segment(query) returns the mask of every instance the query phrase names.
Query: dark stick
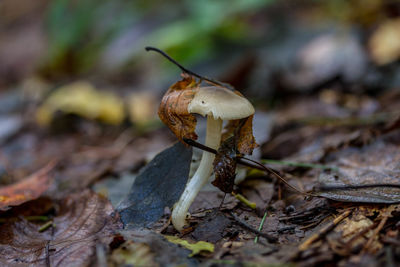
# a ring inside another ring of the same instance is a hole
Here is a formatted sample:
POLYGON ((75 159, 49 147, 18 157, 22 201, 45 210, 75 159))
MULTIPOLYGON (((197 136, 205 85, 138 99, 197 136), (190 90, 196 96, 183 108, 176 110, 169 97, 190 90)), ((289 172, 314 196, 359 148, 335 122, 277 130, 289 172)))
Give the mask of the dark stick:
MULTIPOLYGON (((299 190, 291 185, 273 170, 272 169, 267 167, 262 164, 250 159, 243 157, 235 157, 236 161, 240 164, 243 165, 260 170, 267 172, 269 172, 273 174, 286 184, 289 187, 298 192, 302 194, 308 195, 310 195, 306 193, 299 190)), ((216 150, 199 143, 191 139, 188 139, 184 138, 183 141, 192 146, 214 154, 218 154, 216 150)))
POLYGON ((233 90, 232 86, 231 86, 228 84, 217 81, 207 77, 202 76, 191 71, 182 66, 182 65, 172 58, 167 54, 163 51, 157 48, 148 46, 144 48, 147 51, 154 51, 159 53, 162 55, 167 59, 178 67, 185 73, 189 74, 198 78, 201 80, 204 80, 209 82, 215 85, 217 85, 221 87, 225 87, 230 89, 233 90))
POLYGON ((303 192, 291 185, 275 171, 273 169, 269 168, 258 162, 247 158, 242 157, 242 159, 248 160, 249 161, 261 167, 264 171, 269 172, 273 174, 277 177, 289 187, 296 191, 297 192, 304 195, 317 196, 307 193, 303 192))
POLYGON ((50 267, 51 266, 50 263, 50 257, 49 252, 50 240, 46 242, 45 251, 45 255, 46 255, 45 259, 46 267, 50 267))
MULTIPOLYGON (((217 151, 214 149, 197 142, 191 139, 183 138, 183 141, 189 145, 200 149, 206 151, 210 153, 217 154, 217 151)), ((264 171, 265 171, 265 169, 257 165, 244 161, 243 162, 243 158, 239 157, 236 158, 236 159, 239 164, 264 171)))
POLYGON ((232 212, 229 212, 229 214, 234 220, 238 225, 255 234, 261 236, 265 238, 270 242, 276 242, 277 240, 277 238, 268 234, 262 232, 252 227, 246 223, 244 222, 239 218, 232 212))

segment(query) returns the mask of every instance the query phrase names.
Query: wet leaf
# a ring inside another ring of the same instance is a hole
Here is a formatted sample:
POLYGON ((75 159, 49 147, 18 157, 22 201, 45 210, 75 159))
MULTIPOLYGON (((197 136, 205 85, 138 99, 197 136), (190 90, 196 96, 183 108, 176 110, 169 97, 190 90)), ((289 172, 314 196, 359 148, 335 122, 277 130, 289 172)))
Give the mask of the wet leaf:
POLYGON ((54 163, 51 163, 46 166, 40 170, 33 174, 27 178, 17 183, 7 186, 0 188, 0 210, 7 210, 11 206, 16 206, 26 202, 37 198, 43 194, 49 187, 52 179, 52 176, 49 175, 49 171, 54 167, 54 163))
POLYGON ((253 123, 253 115, 246 118, 237 120, 232 120, 226 125, 225 130, 226 130, 223 136, 223 139, 226 139, 233 134, 236 138, 236 145, 238 152, 244 154, 251 155, 254 149, 260 146, 257 144, 253 135, 252 125, 253 123))
POLYGON ((196 140, 197 136, 195 132, 196 123, 197 121, 194 115, 190 114, 188 111, 188 106, 198 89, 198 85, 193 77, 183 74, 183 79, 172 85, 163 97, 158 112, 158 114, 162 122, 169 127, 172 132, 181 140, 185 138, 196 140))
POLYGON ((90 191, 87 190, 80 193, 74 194, 60 202, 60 209, 57 216, 53 220, 54 228, 50 228, 42 232, 38 232, 38 225, 25 220, 3 224, 0 230, 0 261, 7 262, 8 265, 19 264, 22 266, 45 266, 47 260, 50 266, 88 266, 94 256, 96 244, 100 244, 104 242, 103 238, 107 239, 112 236, 114 229, 119 228, 120 223, 111 217, 113 210, 111 204, 105 199, 90 191))
POLYGON ((233 190, 235 178, 236 174, 235 175, 236 169, 236 162, 235 158, 236 154, 235 139, 232 137, 222 142, 222 143, 216 154, 215 158, 213 162, 213 167, 215 176, 215 180, 211 183, 225 193, 231 193, 233 190))
POLYGON ((192 251, 192 252, 189 256, 191 257, 198 254, 202 252, 214 252, 214 245, 210 243, 204 241, 200 241, 192 244, 187 241, 174 236, 164 236, 168 241, 182 246, 192 251))
POLYGON ((400 148, 398 145, 377 141, 377 142, 363 148, 357 149, 346 149, 340 152, 336 156, 339 169, 338 173, 322 173, 319 179, 321 186, 321 191, 317 192, 321 196, 340 201, 353 202, 378 203, 396 203, 400 202, 400 171, 399 167, 400 157, 400 148))
POLYGON ((129 228, 144 227, 158 220, 163 214, 165 206, 172 208, 174 203, 178 200, 186 184, 190 167, 192 153, 192 149, 185 146, 179 142, 160 153, 148 164, 144 168, 136 179, 127 197, 118 207, 125 228, 129 228))

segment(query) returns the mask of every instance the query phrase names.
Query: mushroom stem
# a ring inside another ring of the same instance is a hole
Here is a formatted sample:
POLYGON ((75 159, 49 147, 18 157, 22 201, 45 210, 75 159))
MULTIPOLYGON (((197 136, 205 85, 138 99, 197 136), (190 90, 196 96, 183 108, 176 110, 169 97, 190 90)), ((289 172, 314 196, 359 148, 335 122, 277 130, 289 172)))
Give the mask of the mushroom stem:
MULTIPOLYGON (((190 206, 193 202, 200 190, 207 181, 210 176, 212 172, 212 166, 215 156, 213 153, 208 152, 204 151, 202 155, 201 161, 199 166, 192 178, 188 181, 184 190, 179 200, 175 205, 173 209, 172 216, 172 222, 174 226, 178 231, 182 230, 185 224, 186 216, 190 206)), ((214 119, 211 115, 207 115, 207 130, 206 134, 205 145, 212 148, 216 150, 219 148, 221 138, 222 124, 222 119, 214 119)))

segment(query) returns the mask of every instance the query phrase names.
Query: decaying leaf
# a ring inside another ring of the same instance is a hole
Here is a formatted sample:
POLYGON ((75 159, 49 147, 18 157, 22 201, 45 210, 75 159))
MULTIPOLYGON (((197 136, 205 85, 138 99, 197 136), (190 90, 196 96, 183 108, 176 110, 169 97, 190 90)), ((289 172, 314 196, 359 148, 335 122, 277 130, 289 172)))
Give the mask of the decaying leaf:
POLYGON ((198 84, 193 77, 183 73, 183 79, 177 82, 170 87, 163 97, 158 112, 158 114, 162 122, 168 126, 181 142, 183 138, 186 138, 196 140, 197 136, 195 132, 196 123, 197 123, 196 117, 188 112, 188 106, 195 94, 197 90, 199 90, 198 84))
POLYGON ((15 184, 14 184, 0 188, 0 210, 7 210, 11 206, 16 206, 26 202, 37 198, 43 194, 47 190, 50 185, 52 178, 53 177, 49 175, 49 171, 54 167, 54 163, 51 163, 46 166, 40 170, 33 174, 27 178, 15 184))
POLYGON ((199 241, 193 244, 190 243, 186 240, 184 240, 174 236, 164 236, 168 241, 182 246, 192 251, 192 252, 189 256, 191 257, 198 254, 202 252, 214 252, 214 245, 210 243, 203 241, 199 241))
POLYGON ((213 167, 215 176, 215 180, 211 183, 225 193, 231 193, 233 190, 235 178, 236 166, 237 164, 235 159, 236 153, 235 138, 231 137, 223 141, 217 153, 213 162, 213 167))
POLYGON ((319 180, 321 184, 320 189, 317 193, 321 196, 334 200, 350 202, 379 203, 386 203, 391 204, 400 202, 400 174, 399 170, 400 152, 399 145, 388 143, 378 140, 374 144, 358 149, 346 149, 340 152, 336 155, 337 159, 338 172, 333 173, 325 172, 320 175, 319 180))
POLYGON ((25 220, 4 223, 0 228, 0 262, 6 262, 10 267, 14 264, 18 264, 18 266, 46 266, 46 261, 48 266, 88 266, 94 257, 96 244, 107 243, 114 232, 120 225, 116 218, 111 217, 113 210, 111 205, 107 200, 92 192, 87 190, 80 193, 74 194, 60 202, 60 209, 57 216, 53 220, 53 227, 41 232, 38 231, 38 225, 25 220))
POLYGON ((217 152, 216 156, 213 163, 213 167, 215 175, 215 180, 211 183, 225 193, 231 193, 233 190, 234 182, 236 175, 236 160, 235 158, 237 154, 251 154, 254 148, 258 146, 253 135, 252 126, 253 115, 243 119, 229 121, 225 128, 225 132, 222 137, 222 142, 220 147, 217 152))
POLYGON ((188 177, 192 155, 192 149, 185 147, 182 143, 178 142, 173 146, 168 148, 160 153, 148 164, 144 168, 136 179, 128 195, 120 204, 117 209, 120 213, 121 217, 126 229, 145 227, 158 220, 163 215, 165 207, 172 207, 183 191, 188 177))
POLYGON ((335 251, 345 255, 350 253, 351 250, 355 250, 356 248, 364 245, 370 238, 374 238, 373 247, 375 252, 382 248, 382 244, 379 242, 378 235, 374 235, 373 226, 374 225, 373 221, 362 214, 354 214, 351 218, 349 217, 344 219, 335 229, 336 232, 341 233, 341 241, 347 245, 342 251, 337 248, 336 247, 335 251))
POLYGON ((254 137, 252 127, 254 114, 248 117, 243 119, 229 121, 225 128, 225 132, 223 136, 223 140, 233 135, 236 139, 236 143, 237 151, 243 154, 251 155, 254 149, 260 146, 256 142, 254 137))

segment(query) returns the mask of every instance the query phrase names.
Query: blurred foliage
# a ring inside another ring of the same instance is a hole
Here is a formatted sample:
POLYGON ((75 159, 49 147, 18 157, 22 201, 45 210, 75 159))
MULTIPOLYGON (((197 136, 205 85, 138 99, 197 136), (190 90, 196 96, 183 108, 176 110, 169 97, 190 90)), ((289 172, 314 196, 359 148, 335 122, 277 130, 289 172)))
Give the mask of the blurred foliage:
POLYGON ((246 20, 248 14, 268 4, 272 0, 224 1, 201 0, 197 1, 181 0, 165 2, 161 1, 129 1, 83 0, 79 1, 67 0, 56 0, 50 2, 47 12, 46 23, 49 41, 49 50, 43 65, 44 74, 63 72, 71 74, 85 73, 95 66, 101 54, 111 43, 131 30, 137 28, 145 28, 144 32, 130 44, 131 50, 121 64, 134 60, 146 45, 152 45, 162 48, 178 59, 186 62, 199 60, 205 56, 210 57, 214 54, 218 40, 227 40, 235 42, 247 42, 251 34, 251 27, 246 20))
POLYGON ((45 64, 45 68, 51 71, 61 69, 68 72, 74 73, 78 73, 86 71, 93 66, 101 50, 111 39, 122 23, 123 17, 111 17, 110 11, 112 6, 111 2, 103 0, 85 0, 81 1, 59 0, 55 0, 50 3, 47 13, 47 18, 46 23, 48 32, 49 44, 49 50, 45 64))

